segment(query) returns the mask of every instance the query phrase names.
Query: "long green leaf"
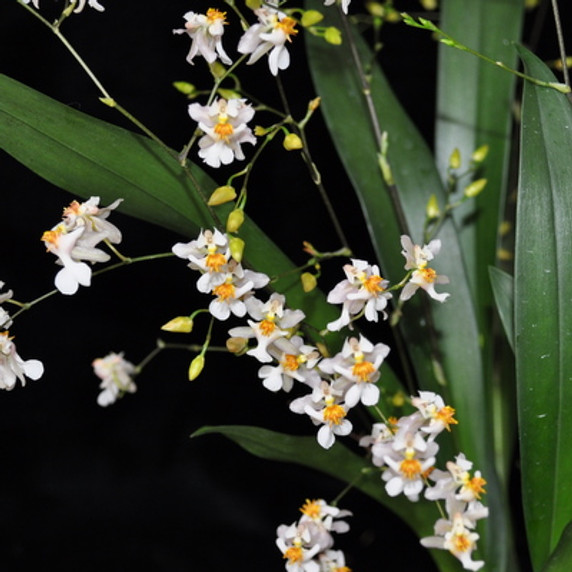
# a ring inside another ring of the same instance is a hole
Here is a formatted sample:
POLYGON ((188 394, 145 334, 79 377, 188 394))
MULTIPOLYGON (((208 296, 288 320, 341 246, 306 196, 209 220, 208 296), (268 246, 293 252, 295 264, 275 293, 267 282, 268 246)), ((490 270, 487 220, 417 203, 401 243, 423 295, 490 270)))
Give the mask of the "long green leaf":
MULTIPOLYGON (((121 206, 123 212, 187 236, 196 235, 201 227, 223 226, 230 207, 225 205, 212 212, 206 206, 204 200, 218 185, 199 167, 193 166, 189 175, 165 149, 147 138, 91 117, 60 103, 5 76, 0 75, 0 147, 33 171, 57 186, 80 197, 99 196, 107 203, 121 197, 125 199, 121 206)), ((325 302, 324 296, 317 290, 307 294, 303 292, 293 264, 275 244, 250 220, 246 220, 241 230, 241 236, 247 243, 245 261, 252 267, 271 276, 288 275, 274 284, 278 290, 287 293, 290 306, 305 310, 309 322, 320 329, 335 317, 337 311, 325 302)))
MULTIPOLYGON (((535 570, 540 570, 555 547, 572 513, 572 395, 572 268, 570 261, 572 232, 572 107, 564 94, 526 82, 524 89, 515 260, 515 344, 520 443, 524 512, 532 561, 535 570)), ((530 75, 546 81, 555 81, 554 76, 542 62, 523 47, 519 52, 530 75)))
MULTIPOLYGON (((479 173, 479 177, 485 177, 488 182, 486 189, 475 201, 470 201, 454 211, 469 278, 477 305, 480 323, 488 339, 492 299, 487 270, 496 260, 498 226, 503 213, 508 177, 508 168, 511 149, 512 104, 515 85, 514 76, 468 53, 440 44, 438 61, 437 108, 435 144, 436 161, 442 177, 446 181, 449 157, 454 148, 459 149, 463 158, 461 172, 469 167, 472 152, 478 147, 485 144, 489 145, 489 153, 479 173)), ((525 4, 520 0, 444 0, 441 4, 440 26, 444 31, 478 52, 514 67, 517 55, 512 44, 520 39, 525 4)), ((459 195, 464 186, 460 184, 459 195)))
MULTIPOLYGON (((406 303, 402 320, 405 342, 419 381, 423 388, 445 394, 455 408, 461 421, 457 446, 483 470, 487 478, 490 504, 497 507, 491 514, 488 525, 491 529, 486 557, 492 561, 505 559, 497 554, 508 544, 509 527, 503 507, 504 503, 496 475, 491 427, 492 423, 482 364, 478 325, 462 254, 454 223, 448 220, 439 233, 443 245, 442 254, 436 261, 437 271, 450 277, 452 297, 444 304, 430 303, 437 339, 431 339, 421 305, 406 303), (433 355, 437 348, 448 385, 440 387, 434 372, 433 355)), ((368 228, 382 266, 388 277, 403 275, 403 259, 400 254, 397 217, 378 166, 376 141, 373 133, 370 113, 356 69, 351 39, 345 34, 343 46, 330 46, 318 38, 307 38, 308 56, 315 84, 322 99, 322 110, 339 154, 361 203, 368 228)), ((428 198, 434 193, 444 205, 444 190, 432 156, 427 146, 397 100, 379 67, 374 62, 370 71, 372 99, 381 128, 389 135, 389 159, 407 223, 415 239, 420 240, 428 198)), ((372 61, 371 53, 353 28, 352 38, 364 66, 372 61)), ((340 15, 335 11, 327 11, 325 24, 344 29, 340 15)), ((307 1, 307 7, 318 9, 317 0, 307 1)))
POLYGON ((542 572, 569 572, 572 568, 572 522, 570 522, 564 530, 558 544, 544 567, 542 568, 542 572))
POLYGON ((489 267, 489 272, 491 284, 497 310, 506 336, 511 348, 514 350, 514 281, 512 276, 496 267, 489 267))
MULTIPOLYGON (((365 458, 357 455, 338 442, 328 451, 318 446, 314 437, 300 437, 283 434, 256 427, 242 426, 206 426, 195 432, 192 437, 210 434, 221 434, 234 441, 253 455, 266 459, 299 464, 322 472, 346 482, 354 483, 354 486, 398 515, 421 537, 433 534, 433 524, 438 517, 433 504, 426 502, 411 503, 403 496, 390 498, 386 495, 380 475, 365 458)), ((457 572, 460 566, 448 553, 436 550, 430 553, 443 571, 457 572)))

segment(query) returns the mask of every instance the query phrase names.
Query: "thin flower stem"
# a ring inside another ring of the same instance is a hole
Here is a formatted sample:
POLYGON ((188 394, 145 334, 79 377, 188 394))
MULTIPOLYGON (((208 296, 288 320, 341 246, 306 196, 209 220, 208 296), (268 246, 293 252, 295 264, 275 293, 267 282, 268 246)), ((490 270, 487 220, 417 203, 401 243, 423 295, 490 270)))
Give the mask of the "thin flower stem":
MULTIPOLYGON (((351 249, 340 222, 328 196, 327 192, 321 180, 321 176, 312 158, 305 133, 304 127, 299 124, 295 124, 299 133, 303 145, 302 150, 302 154, 307 165, 310 171, 311 177, 320 195, 321 199, 324 204, 339 240, 343 247, 351 251, 351 249)), ((291 117, 290 108, 283 85, 280 78, 276 78, 279 92, 284 108, 288 116, 291 117)))
MULTIPOLYGON (((342 20, 346 37, 351 51, 354 64, 362 85, 362 91, 368 110, 371 125, 376 143, 376 148, 382 150, 383 134, 379 122, 377 111, 372 96, 371 89, 371 85, 365 73, 349 23, 346 17, 342 14, 342 20)), ((411 235, 399 196, 396 185, 392 184, 386 184, 389 195, 393 205, 400 231, 403 234, 411 235)), ((337 9, 342 10, 339 4, 337 9)))
MULTIPOLYGON (((570 89, 570 80, 568 70, 566 63, 566 51, 562 27, 557 0, 552 0, 552 8, 554 16, 557 35, 560 54, 560 58, 562 63, 562 70, 564 78, 565 83, 570 89)), ((570 99, 570 93, 569 96, 570 99)))
POLYGON ((351 490, 363 479, 365 475, 374 469, 362 469, 358 475, 344 487, 340 493, 328 504, 335 507, 346 494, 351 490))
MULTIPOLYGON (((121 261, 115 264, 106 267, 92 274, 94 277, 104 273, 133 263, 147 261, 175 256, 170 252, 167 253, 162 253, 132 258, 127 258, 123 257, 121 261)), ((59 289, 54 289, 29 302, 24 303, 13 300, 7 300, 7 302, 20 306, 20 309, 11 317, 14 319, 23 312, 28 310, 37 304, 45 300, 58 293, 59 289)))

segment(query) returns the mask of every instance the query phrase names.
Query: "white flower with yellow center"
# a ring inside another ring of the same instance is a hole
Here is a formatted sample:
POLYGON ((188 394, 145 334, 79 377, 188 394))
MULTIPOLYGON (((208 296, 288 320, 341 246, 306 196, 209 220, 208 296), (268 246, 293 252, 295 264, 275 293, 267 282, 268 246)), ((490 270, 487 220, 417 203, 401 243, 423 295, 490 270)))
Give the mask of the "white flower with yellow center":
POLYGON ((365 260, 352 259, 352 264, 345 265, 343 269, 346 275, 346 279, 337 284, 332 291, 328 294, 327 301, 333 304, 342 304, 342 312, 339 319, 327 324, 327 328, 331 331, 338 331, 348 324, 363 311, 365 318, 369 321, 378 322, 378 313, 381 312, 384 319, 388 319, 385 309, 392 294, 385 291, 390 282, 381 277, 378 266, 368 264, 365 260))
POLYGON ((465 520, 462 513, 457 512, 448 520, 439 518, 434 527, 435 536, 422 538, 420 541, 422 545, 428 548, 435 548, 447 550, 462 563, 464 569, 473 571, 477 571, 484 566, 485 561, 472 561, 472 553, 476 548, 476 543, 480 536, 466 527, 465 520))
POLYGON ((403 289, 400 296, 400 300, 405 301, 411 298, 418 288, 425 290, 430 297, 438 301, 443 302, 451 295, 448 293, 437 293, 435 290, 435 284, 445 284, 449 283, 448 277, 442 275, 438 275, 435 270, 428 266, 428 262, 432 260, 439 252, 441 248, 441 241, 437 239, 431 241, 429 244, 422 247, 413 243, 410 237, 406 235, 401 235, 401 243, 403 248, 402 253, 406 260, 405 269, 413 271, 409 280, 403 289))
POLYGON ((209 166, 217 168, 222 164, 229 164, 235 159, 242 161, 245 157, 240 144, 247 143, 256 144, 256 139, 251 130, 246 124, 253 118, 255 111, 244 99, 231 99, 227 100, 220 98, 208 106, 203 106, 197 103, 190 104, 188 110, 189 114, 193 120, 197 121, 199 127, 204 133, 199 142, 199 155, 209 166))
POLYGON ((270 7, 263 7, 254 11, 260 22, 252 25, 241 38, 238 45, 238 51, 243 54, 251 54, 246 64, 252 64, 259 60, 263 55, 269 53, 268 63, 271 73, 276 76, 280 70, 286 69, 290 63, 290 56, 286 46, 286 42, 291 42, 291 36, 297 35, 296 21, 282 12, 270 7))
POLYGON ((200 14, 190 11, 183 15, 186 21, 184 29, 177 29, 173 30, 173 34, 188 34, 192 41, 190 50, 187 59, 188 63, 193 64, 193 58, 198 54, 204 57, 209 64, 214 63, 219 56, 223 63, 230 65, 232 61, 225 52, 222 43, 222 36, 224 32, 224 26, 226 23, 226 13, 213 8, 209 8, 206 14, 200 14))
POLYGON ((17 353, 15 345, 9 335, 8 331, 0 332, 0 389, 12 390, 18 378, 24 387, 26 383, 26 377, 35 380, 39 379, 42 375, 44 371, 43 365, 39 360, 33 359, 24 361, 17 353))
POLYGON ((320 362, 319 367, 322 371, 331 375, 337 374, 349 384, 344 400, 348 408, 352 408, 360 402, 367 406, 376 405, 379 400, 380 390, 375 384, 380 375, 379 369, 390 350, 389 346, 379 343, 374 345, 361 334, 359 340, 354 337, 346 339, 341 351, 332 358, 325 359, 320 362))
POLYGON ((277 530, 277 535, 276 544, 286 561, 285 565, 287 572, 320 572, 320 565, 313 559, 321 550, 320 544, 312 544, 310 533, 306 526, 294 523, 289 526, 283 525, 279 526, 277 530))

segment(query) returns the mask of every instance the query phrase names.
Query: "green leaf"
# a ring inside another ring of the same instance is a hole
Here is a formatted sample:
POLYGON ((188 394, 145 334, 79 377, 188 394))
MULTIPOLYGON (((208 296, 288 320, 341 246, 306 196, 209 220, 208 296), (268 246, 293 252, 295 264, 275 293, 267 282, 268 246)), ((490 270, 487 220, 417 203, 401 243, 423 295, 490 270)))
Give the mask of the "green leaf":
POLYGON ((497 310, 508 341, 514 351, 514 321, 513 317, 514 311, 514 281, 512 276, 498 268, 490 266, 489 269, 489 276, 497 310))
POLYGON ((565 528, 557 545, 546 564, 542 569, 542 572, 569 572, 572 568, 572 521, 565 528))
MULTIPOLYGON (((572 513, 572 456, 570 452, 572 428, 572 270, 570 259, 572 232, 572 110, 568 97, 553 90, 525 82, 523 100, 520 169, 517 208, 515 268, 515 345, 520 444, 524 511, 528 539, 534 570, 541 570, 555 547, 572 513)), ((529 75, 547 81, 554 81, 554 76, 542 62, 524 48, 518 49, 529 75)))
MULTIPOLYGON (((504 210, 511 148, 512 108, 516 77, 470 54, 444 45, 439 47, 436 134, 435 138, 436 160, 442 179, 446 180, 450 153, 456 148, 460 151, 462 159, 460 173, 469 167, 472 151, 485 144, 489 146, 489 152, 479 171, 478 177, 485 177, 488 182, 485 190, 474 201, 468 201, 452 212, 457 223, 467 271, 475 299, 480 327, 486 339, 490 339, 490 322, 492 297, 487 268, 495 263, 497 244, 497 229, 504 210)), ((445 0, 442 4, 440 27, 447 33, 478 52, 510 65, 515 65, 516 55, 513 44, 520 39, 524 10, 523 0, 445 0)), ((458 193, 454 198, 461 198, 464 184, 460 184, 458 193)))
MULTIPOLYGON (((197 431, 190 437, 195 437, 208 434, 221 434, 232 440, 252 454, 264 459, 294 463, 320 471, 348 483, 353 483, 355 487, 398 515, 421 537, 433 534, 433 524, 439 516, 434 504, 423 501, 412 503, 403 496, 389 498, 385 492, 384 485, 379 472, 364 458, 354 453, 337 441, 331 449, 326 450, 317 445, 315 437, 302 437, 283 434, 256 427, 244 426, 206 426, 197 431)), ((439 550, 435 550, 430 552, 442 571, 458 572, 459 564, 447 553, 439 550)))
MULTIPOLYGON (((231 205, 208 209, 204 199, 219 185, 197 166, 185 171, 169 151, 147 138, 83 114, 5 76, 0 75, 0 147, 33 171, 60 188, 80 197, 100 196, 106 203, 121 197, 125 199, 120 208, 122 212, 177 232, 187 237, 196 236, 200 228, 217 226, 222 229, 231 205)), ((327 303, 319 289, 307 294, 303 292, 295 267, 279 248, 248 218, 239 232, 246 244, 244 263, 271 276, 288 275, 273 284, 277 290, 287 294, 289 306, 305 310, 309 323, 320 329, 337 316, 337 310, 327 303)))

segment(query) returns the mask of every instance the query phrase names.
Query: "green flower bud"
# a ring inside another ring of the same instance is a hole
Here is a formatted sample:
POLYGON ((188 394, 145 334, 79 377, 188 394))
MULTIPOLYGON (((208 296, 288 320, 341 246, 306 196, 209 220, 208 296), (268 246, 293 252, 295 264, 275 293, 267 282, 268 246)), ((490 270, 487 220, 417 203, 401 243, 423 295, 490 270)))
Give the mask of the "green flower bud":
POLYGON ((211 195, 208 201, 208 206, 215 206, 223 204, 231 201, 235 199, 237 195, 235 190, 232 186, 226 185, 217 188, 211 195))
POLYGON ((283 146, 287 151, 295 150, 303 149, 303 143, 301 139, 297 134, 293 133, 290 133, 284 137, 283 146))
POLYGON ((244 211, 241 209, 234 209, 229 215, 227 221, 226 227, 226 231, 230 233, 236 233, 240 228, 244 221, 244 211))
POLYGON ((226 346, 228 351, 235 354, 239 354, 243 352, 247 348, 248 342, 247 338, 237 337, 232 337, 226 340, 226 346))
POLYGON ((192 332, 193 326, 193 320, 188 316, 180 316, 171 320, 162 326, 161 330, 173 332, 188 333, 192 332))
POLYGON ((223 88, 219 88, 217 93, 227 100, 232 99, 239 99, 243 96, 240 93, 234 90, 230 89, 223 88))
POLYGON ((198 354, 192 361, 189 367, 188 376, 189 380, 192 381, 196 379, 200 374, 204 368, 205 360, 204 356, 202 354, 198 354))
POLYGON ((471 157, 473 162, 477 163, 481 163, 485 159, 488 154, 489 150, 489 146, 485 144, 486 145, 483 145, 478 148, 473 152, 471 157))
POLYGON ((461 154, 458 148, 455 148, 451 154, 449 158, 449 168, 452 169, 459 169, 461 165, 461 154))
POLYGON ((235 237, 229 237, 229 247, 232 257, 236 262, 240 263, 242 259, 245 246, 245 242, 241 238, 235 237))
POLYGON ((328 27, 325 31, 324 36, 325 40, 329 43, 333 45, 342 45, 342 36, 341 32, 338 28, 334 27, 328 27))
POLYGON ((316 10, 306 10, 303 14, 301 20, 301 25, 304 27, 309 27, 318 23, 324 18, 323 14, 316 10))
POLYGON ((469 184, 464 190, 464 196, 468 198, 472 198, 478 196, 485 187, 487 183, 487 179, 482 178, 477 180, 476 180, 469 184))
POLYGON ((192 84, 188 82, 181 81, 173 82, 173 86, 181 93, 189 97, 193 96, 196 91, 196 87, 192 84))
POLYGON ((426 206, 426 215, 429 220, 432 220, 438 218, 440 214, 440 211, 436 195, 432 194, 429 199, 426 206))
POLYGON ((305 272, 301 274, 301 280, 303 289, 306 293, 310 292, 316 288, 317 284, 317 280, 315 275, 309 272, 305 272))

